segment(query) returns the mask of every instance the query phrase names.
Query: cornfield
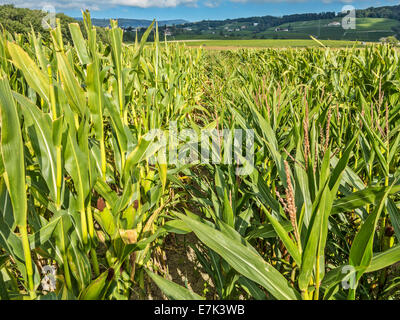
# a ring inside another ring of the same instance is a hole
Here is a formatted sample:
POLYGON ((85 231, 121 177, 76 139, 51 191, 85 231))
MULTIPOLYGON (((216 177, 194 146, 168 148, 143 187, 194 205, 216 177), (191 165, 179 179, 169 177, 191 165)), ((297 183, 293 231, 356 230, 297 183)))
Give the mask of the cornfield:
POLYGON ((160 41, 156 25, 151 25, 142 38, 133 44, 123 44, 123 32, 113 20, 108 31, 109 44, 98 41, 88 13, 83 15, 87 38, 83 37, 78 24, 68 25, 74 43, 65 43, 59 25, 50 31, 51 41, 47 42, 33 31, 28 35, 13 35, 4 30, 0 37, 0 108, 1 118, 0 205, 0 299, 34 299, 131 299, 137 290, 145 291, 147 282, 155 283, 168 299, 206 299, 205 292, 195 292, 166 278, 152 259, 162 250, 165 238, 194 233, 199 242, 191 244, 199 264, 208 276, 214 299, 311 300, 400 299, 400 223, 400 76, 398 51, 388 45, 369 45, 365 48, 331 49, 327 48, 246 50, 211 52, 160 41), (232 154, 227 139, 218 139, 217 158, 225 160, 205 163, 197 161, 167 161, 160 151, 165 145, 161 138, 148 139, 154 129, 161 130, 182 154, 198 155, 199 140, 190 143, 176 132, 213 130, 222 136, 225 131, 253 132, 251 171, 239 175, 237 166, 228 161, 232 154), (152 31, 155 43, 145 42, 152 31))

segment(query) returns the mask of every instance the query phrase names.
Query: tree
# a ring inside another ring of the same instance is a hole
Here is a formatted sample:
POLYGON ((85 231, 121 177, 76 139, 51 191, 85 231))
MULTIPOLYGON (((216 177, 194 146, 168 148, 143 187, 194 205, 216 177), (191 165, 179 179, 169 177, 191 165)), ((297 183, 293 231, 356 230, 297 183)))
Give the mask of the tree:
POLYGON ((380 39, 380 42, 389 44, 394 45, 399 45, 399 41, 396 37, 392 36, 387 36, 389 37, 384 37, 380 39))
MULTIPOLYGON (((32 27, 35 32, 40 33, 44 41, 50 41, 50 33, 42 27, 42 20, 48 14, 40 10, 32 10, 24 8, 17 8, 12 5, 0 5, 0 24, 4 29, 12 34, 16 33, 25 35, 32 31, 32 27)), ((86 31, 82 21, 78 21, 62 13, 58 13, 55 18, 60 19, 61 29, 64 41, 72 43, 72 37, 71 37, 68 25, 73 22, 80 24, 83 35, 86 36, 86 31)), ((105 30, 102 28, 96 26, 98 38, 99 39, 104 42, 108 42, 105 30)))

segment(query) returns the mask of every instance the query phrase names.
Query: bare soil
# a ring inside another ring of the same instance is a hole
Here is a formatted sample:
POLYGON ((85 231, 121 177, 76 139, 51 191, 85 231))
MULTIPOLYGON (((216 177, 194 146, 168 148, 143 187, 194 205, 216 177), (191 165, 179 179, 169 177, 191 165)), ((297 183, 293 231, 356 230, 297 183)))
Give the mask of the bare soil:
MULTIPOLYGON (((188 244, 196 245, 199 241, 194 234, 191 233, 186 235, 181 235, 171 234, 166 237, 162 249, 156 251, 154 255, 152 263, 158 268, 158 273, 167 279, 188 289, 207 299, 214 299, 215 295, 215 290, 212 282, 209 276, 202 269, 201 265, 197 261, 195 252, 188 244)), ((159 300, 167 300, 167 298, 158 287, 150 278, 146 276, 146 297, 140 297, 136 293, 131 297, 134 299, 159 300)))

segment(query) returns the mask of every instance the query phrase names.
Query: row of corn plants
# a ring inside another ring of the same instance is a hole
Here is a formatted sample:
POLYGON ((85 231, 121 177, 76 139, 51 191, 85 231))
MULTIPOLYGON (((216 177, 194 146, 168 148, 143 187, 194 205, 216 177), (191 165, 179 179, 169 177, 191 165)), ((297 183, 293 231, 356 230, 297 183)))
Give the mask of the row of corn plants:
POLYGON ((179 177, 180 169, 178 165, 171 169, 162 161, 147 161, 161 146, 160 141, 146 140, 146 134, 153 128, 165 129, 172 118, 180 128, 190 122, 190 112, 201 107, 198 101, 201 93, 197 86, 200 55, 178 46, 161 47, 157 33, 155 43, 147 47, 146 40, 155 25, 151 25, 141 40, 131 45, 122 43, 123 33, 114 20, 108 32, 109 44, 104 44, 96 40, 96 28, 91 25, 90 15, 87 11, 84 15, 84 24, 88 38, 84 38, 78 24, 73 23, 68 26, 74 43, 65 44, 59 25, 50 31, 52 42, 46 43, 33 31, 28 35, 10 35, 5 29, 0 38, 1 179, 0 184, 2 204, 0 219, 0 291, 2 299, 129 299, 135 284, 139 291, 144 289, 145 267, 151 257, 153 250, 168 231, 163 226, 170 207, 176 203, 177 198, 170 195, 168 175, 179 177))
MULTIPOLYGON (((361 50, 352 48, 332 51, 328 49, 242 50, 231 52, 209 53, 210 65, 205 69, 208 76, 204 101, 212 113, 216 130, 230 128, 253 129, 255 137, 254 146, 255 158, 252 173, 244 176, 238 176, 233 165, 205 165, 201 175, 191 172, 191 178, 196 182, 183 187, 198 211, 188 204, 184 213, 176 211, 176 216, 188 232, 194 232, 202 244, 196 251, 199 260, 212 279, 218 298, 227 299, 243 297, 258 299, 399 299, 400 223, 399 146, 400 138, 398 50, 387 46, 372 46, 361 50)), ((221 154, 225 151, 222 143, 221 154)))

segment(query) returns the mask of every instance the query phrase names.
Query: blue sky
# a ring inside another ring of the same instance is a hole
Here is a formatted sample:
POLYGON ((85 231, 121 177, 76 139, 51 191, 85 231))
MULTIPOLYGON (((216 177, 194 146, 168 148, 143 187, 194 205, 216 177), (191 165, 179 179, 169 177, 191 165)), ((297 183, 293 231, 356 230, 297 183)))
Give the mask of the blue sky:
POLYGON ((0 0, 0 4, 9 3, 13 3, 19 7, 25 7, 39 9, 48 4, 55 6, 57 12, 63 12, 71 16, 76 17, 81 16, 80 11, 81 7, 91 9, 92 17, 99 18, 121 18, 144 19, 151 19, 155 18, 159 20, 176 19, 185 19, 191 21, 208 20, 269 15, 280 16, 287 14, 329 11, 340 12, 343 6, 351 4, 357 9, 361 9, 373 6, 395 5, 400 4, 398 0, 360 0, 356 1, 346 0, 56 0, 52 1, 32 0, 0 0))

